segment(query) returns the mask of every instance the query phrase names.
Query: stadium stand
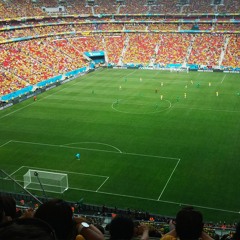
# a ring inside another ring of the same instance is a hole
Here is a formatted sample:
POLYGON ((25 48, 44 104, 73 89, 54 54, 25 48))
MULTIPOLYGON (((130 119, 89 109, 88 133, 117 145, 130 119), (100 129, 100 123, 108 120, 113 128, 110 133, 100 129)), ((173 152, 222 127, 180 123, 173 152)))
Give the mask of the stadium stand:
MULTIPOLYGON (((207 68, 222 67, 229 70, 240 67, 240 40, 239 36, 240 24, 234 20, 239 20, 240 1, 236 0, 213 1, 209 0, 175 0, 171 1, 165 0, 138 0, 108 1, 102 0, 84 1, 66 0, 60 2, 56 0, 41 0, 37 1, 23 0, 16 0, 6 1, 0 0, 0 95, 2 96, 66 73, 89 66, 89 60, 84 58, 84 52, 105 51, 106 62, 115 66, 131 64, 139 64, 146 66, 160 65, 166 67, 170 64, 189 64, 200 65, 207 68), (54 18, 43 8, 56 8, 61 5, 66 9, 62 12, 58 12, 54 18), (221 16, 214 15, 214 13, 225 13, 221 16), (190 31, 195 27, 199 28, 194 32, 190 31), (229 12, 229 16, 224 15, 229 12)), ((81 213, 86 214, 92 223, 103 225, 106 218, 111 219, 112 213, 128 215, 138 221, 149 225, 149 229, 155 229, 160 235, 168 232, 169 228, 168 222, 173 218, 153 215, 135 210, 126 210, 83 204, 70 203, 76 216, 81 213)), ((29 196, 11 194, 17 202, 18 208, 25 209, 31 207, 35 208, 35 204, 29 196)), ((214 238, 216 233, 215 229, 221 228, 223 224, 212 224, 205 223, 205 230, 214 238)), ((235 225, 226 225, 231 231, 235 225)))
POLYGON ((189 62, 191 64, 198 64, 208 66, 218 66, 219 64, 219 60, 221 52, 222 47, 223 49, 224 43, 224 36, 222 35, 205 35, 201 34, 196 36, 194 41, 193 43, 192 50, 190 55, 189 62))
POLYGON ((183 63, 185 60, 187 56, 187 50, 190 45, 193 36, 188 34, 187 35, 173 34, 161 34, 160 37, 159 48, 156 57, 156 63, 164 64, 165 65, 171 63, 183 63))

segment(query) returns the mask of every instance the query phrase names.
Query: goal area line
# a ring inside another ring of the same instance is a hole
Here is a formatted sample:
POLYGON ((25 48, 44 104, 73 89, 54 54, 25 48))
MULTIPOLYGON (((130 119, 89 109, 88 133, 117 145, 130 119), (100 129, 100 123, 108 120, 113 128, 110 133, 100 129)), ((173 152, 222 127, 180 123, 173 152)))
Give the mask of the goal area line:
MULTIPOLYGON (((230 213, 239 214, 239 211, 227 210, 228 209, 214 208, 200 205, 190 204, 192 203, 187 203, 172 201, 164 200, 153 198, 142 197, 138 196, 128 195, 102 191, 99 191, 99 189, 95 190, 88 189, 84 188, 77 188, 69 186, 69 188, 68 189, 77 191, 81 192, 81 191, 85 192, 89 192, 97 194, 101 194, 106 195, 115 196, 128 198, 135 199, 150 201, 163 203, 181 206, 191 206, 196 207, 202 209, 211 210, 221 212, 225 212, 230 213)), ((56 171, 65 173, 92 176, 96 177, 105 178, 105 179, 99 187, 100 188, 109 178, 110 177, 99 175, 89 174, 73 172, 69 171, 60 171, 53 169, 41 168, 35 167, 35 169, 45 170, 50 171, 56 172, 56 171)), ((33 168, 30 166, 21 166, 21 167, 12 173, 11 176, 16 173, 20 170, 24 168, 33 168)), ((170 179, 177 167, 179 163, 180 159, 179 159, 169 178, 170 179)), ((166 184, 167 185, 170 180, 168 180, 166 184)), ((20 182, 24 182, 22 181, 17 181, 20 182)))

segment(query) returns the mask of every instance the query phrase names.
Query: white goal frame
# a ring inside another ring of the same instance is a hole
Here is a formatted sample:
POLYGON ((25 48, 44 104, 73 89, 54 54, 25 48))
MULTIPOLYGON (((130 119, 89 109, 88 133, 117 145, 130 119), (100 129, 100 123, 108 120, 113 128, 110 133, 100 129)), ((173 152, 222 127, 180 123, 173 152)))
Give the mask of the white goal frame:
POLYGON ((43 190, 47 192, 60 193, 61 193, 65 192, 68 188, 68 175, 63 173, 44 171, 37 170, 31 169, 29 169, 23 176, 24 184, 24 188, 33 190, 37 190, 41 191, 43 190))

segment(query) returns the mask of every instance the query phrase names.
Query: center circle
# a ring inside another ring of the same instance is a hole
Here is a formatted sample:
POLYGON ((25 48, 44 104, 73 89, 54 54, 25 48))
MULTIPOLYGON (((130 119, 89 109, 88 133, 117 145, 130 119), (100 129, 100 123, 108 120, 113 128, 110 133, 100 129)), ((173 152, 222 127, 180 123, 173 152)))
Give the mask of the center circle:
POLYGON ((164 111, 168 109, 172 106, 170 101, 165 99, 153 102, 154 101, 143 101, 143 99, 136 99, 132 98, 130 99, 118 99, 112 103, 112 107, 115 111, 123 113, 140 114, 151 114, 158 113, 164 111))

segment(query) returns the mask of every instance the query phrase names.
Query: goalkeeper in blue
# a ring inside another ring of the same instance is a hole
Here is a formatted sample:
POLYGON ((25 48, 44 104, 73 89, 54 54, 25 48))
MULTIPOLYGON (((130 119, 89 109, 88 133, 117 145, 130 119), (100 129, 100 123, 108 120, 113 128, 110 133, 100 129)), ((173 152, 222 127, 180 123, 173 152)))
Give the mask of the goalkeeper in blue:
POLYGON ((77 160, 80 160, 80 153, 78 153, 75 155, 77 160))

